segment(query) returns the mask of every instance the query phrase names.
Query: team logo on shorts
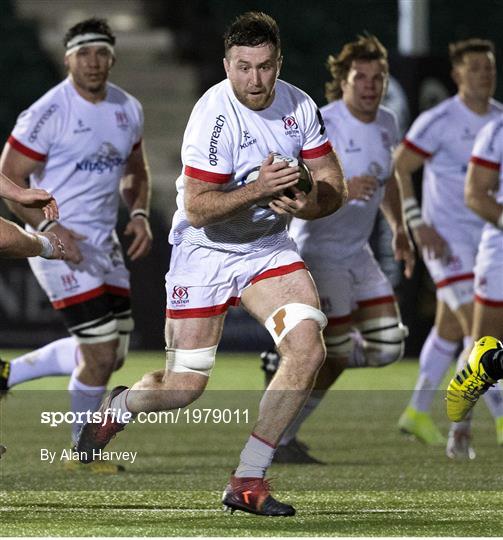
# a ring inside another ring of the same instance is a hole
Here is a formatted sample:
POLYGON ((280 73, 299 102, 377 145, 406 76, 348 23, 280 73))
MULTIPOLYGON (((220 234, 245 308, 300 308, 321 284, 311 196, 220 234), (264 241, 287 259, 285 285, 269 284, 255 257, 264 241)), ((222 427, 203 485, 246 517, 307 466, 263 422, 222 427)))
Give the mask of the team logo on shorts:
POLYGON ((79 288, 79 284, 77 279, 74 273, 72 272, 73 273, 63 274, 60 276, 64 290, 67 291, 72 291, 79 288))
POLYGON ((172 299, 171 302, 172 305, 181 305, 189 303, 189 298, 188 287, 176 285, 173 288, 171 296, 172 299))

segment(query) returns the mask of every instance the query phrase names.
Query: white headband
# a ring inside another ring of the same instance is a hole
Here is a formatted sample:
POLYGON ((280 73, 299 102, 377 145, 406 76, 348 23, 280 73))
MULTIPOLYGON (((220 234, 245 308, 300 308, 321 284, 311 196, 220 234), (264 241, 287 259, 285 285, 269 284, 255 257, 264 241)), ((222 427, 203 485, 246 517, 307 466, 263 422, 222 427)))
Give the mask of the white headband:
POLYGON ((66 50, 65 57, 77 51, 81 48, 87 46, 95 46, 106 47, 110 51, 113 56, 115 56, 114 48, 112 43, 112 39, 107 35, 98 33, 87 33, 74 36, 66 45, 66 50))

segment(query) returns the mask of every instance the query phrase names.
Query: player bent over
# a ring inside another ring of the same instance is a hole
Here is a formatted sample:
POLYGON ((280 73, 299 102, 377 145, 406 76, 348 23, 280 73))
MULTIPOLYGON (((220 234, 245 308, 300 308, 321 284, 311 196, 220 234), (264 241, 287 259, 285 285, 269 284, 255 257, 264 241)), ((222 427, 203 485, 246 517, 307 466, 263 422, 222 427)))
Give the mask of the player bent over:
MULTIPOLYGON (((281 435, 307 399, 317 372, 326 357, 321 334, 327 320, 320 310, 316 288, 286 229, 287 218, 292 215, 313 219, 332 213, 342 205, 346 195, 341 168, 328 140, 314 102, 296 87, 277 79, 282 63, 279 29, 272 18, 260 12, 248 12, 235 19, 226 32, 224 65, 227 79, 209 89, 194 107, 185 132, 182 149, 183 174, 177 181, 178 207, 169 238, 174 245, 170 269, 166 277, 167 307, 166 335, 167 369, 146 375, 130 389, 119 387, 104 402, 101 409, 135 413, 184 407, 199 397, 206 386, 214 361, 228 307, 241 303, 249 313, 267 328, 277 343, 284 362, 261 399, 258 420, 241 454, 239 463, 224 492, 223 502, 227 507, 261 515, 294 515, 294 508, 271 497, 269 484, 264 478, 281 435), (314 186, 309 196, 294 187, 300 176, 299 167, 289 167, 285 161, 274 162, 271 152, 304 159, 313 176, 314 186), (261 163, 257 180, 246 183, 248 173, 261 163), (290 198, 282 193, 287 187, 295 190, 290 198)), ((103 448, 125 424, 109 422, 104 425, 87 423, 81 434, 77 450, 92 456, 93 449, 103 448)))
MULTIPOLYGON (((40 209, 12 206, 13 211, 26 223, 30 232, 54 232, 65 244, 66 260, 30 259, 30 266, 55 309, 61 313, 71 336, 49 344, 13 362, 9 369, 2 370, 1 384, 6 387, 37 376, 73 371, 69 386, 72 412, 95 411, 101 402, 109 377, 124 362, 133 325, 130 297, 129 275, 115 230, 121 195, 130 210, 130 219, 124 234, 134 237, 127 253, 133 261, 149 253, 152 239, 148 220, 150 181, 143 150, 143 111, 138 101, 118 87, 107 81, 115 59, 115 37, 105 20, 93 18, 80 22, 69 29, 64 38, 65 52, 64 62, 69 76, 45 94, 20 115, 2 153, 1 170, 21 187, 29 176, 31 186, 42 186, 54 195, 59 205, 59 220, 52 216, 46 217, 40 209)), ((117 472, 117 465, 104 462, 93 465, 92 472, 117 472)), ((81 425, 72 425, 72 445, 75 441, 81 425)), ((80 464, 69 461, 64 465, 72 469, 80 464)))
MULTIPOLYGON (((328 103, 321 111, 329 139, 340 157, 348 182, 349 201, 339 212, 315 221, 310 221, 294 218, 290 226, 290 232, 311 272, 319 292, 322 308, 329 321, 324 333, 328 359, 320 370, 312 393, 303 409, 281 439, 274 461, 288 463, 318 463, 296 437, 301 425, 346 367, 385 366, 402 358, 406 334, 391 284, 378 266, 368 242, 380 206, 393 230, 393 247, 396 260, 406 260, 406 275, 411 276, 414 262, 413 248, 403 221, 398 191, 392 163, 392 151, 398 140, 398 129, 393 113, 380 105, 388 79, 387 51, 375 36, 367 36, 346 44, 338 56, 329 56, 328 66, 333 78, 326 86, 328 103)), ((267 359, 272 363, 273 359, 270 352, 267 359)))
POLYGON ((468 170, 465 196, 467 205, 485 221, 475 267, 475 301, 473 334, 476 339, 480 337, 472 351, 468 363, 455 376, 450 382, 447 391, 447 414, 452 421, 461 422, 467 415, 481 395, 486 393, 496 381, 503 378, 503 354, 501 340, 503 336, 503 253, 501 248, 503 239, 503 114, 487 125, 477 135, 468 170))

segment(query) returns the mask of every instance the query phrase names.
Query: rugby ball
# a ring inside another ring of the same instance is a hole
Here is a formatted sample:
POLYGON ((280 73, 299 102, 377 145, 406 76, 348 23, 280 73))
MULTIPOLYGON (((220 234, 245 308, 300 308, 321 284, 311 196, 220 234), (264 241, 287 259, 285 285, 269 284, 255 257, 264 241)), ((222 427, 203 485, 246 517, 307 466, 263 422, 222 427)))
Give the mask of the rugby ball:
MULTIPOLYGON (((282 161, 286 161, 290 167, 300 166, 300 177, 295 187, 307 194, 312 190, 313 182, 311 174, 304 162, 300 159, 290 157, 275 153, 274 156, 273 163, 277 163, 282 161)), ((256 181, 259 175, 260 165, 253 168, 245 177, 242 181, 243 185, 256 181)), ((275 197, 267 197, 257 202, 257 206, 264 208, 268 208, 268 205, 275 197)), ((287 197, 294 198, 295 196, 294 192, 289 188, 284 191, 284 193, 287 197)))

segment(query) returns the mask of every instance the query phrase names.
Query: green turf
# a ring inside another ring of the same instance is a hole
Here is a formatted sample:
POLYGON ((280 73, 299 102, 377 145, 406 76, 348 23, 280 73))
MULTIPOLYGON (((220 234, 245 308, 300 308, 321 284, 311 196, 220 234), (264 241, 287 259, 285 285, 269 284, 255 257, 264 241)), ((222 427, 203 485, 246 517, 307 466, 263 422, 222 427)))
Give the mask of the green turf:
MULTIPOLYGON (((2 536, 456 536, 503 536, 501 450, 496 445, 492 420, 483 406, 478 407, 473 440, 479 457, 472 463, 453 463, 444 456, 444 447, 430 448, 402 436, 395 425, 414 385, 417 363, 405 361, 385 369, 348 370, 301 431, 301 438, 311 446, 312 454, 328 463, 324 466, 274 465, 270 470, 278 498, 295 505, 298 512, 294 518, 264 518, 238 513, 231 515, 221 512, 219 498, 230 471, 235 465, 255 417, 263 379, 255 355, 220 354, 207 393, 189 409, 248 411, 248 424, 242 414, 239 423, 195 423, 196 416, 180 417, 177 424, 131 425, 107 449, 139 452, 135 464, 127 464, 127 471, 115 477, 65 472, 59 459, 53 465, 40 460, 41 447, 59 452, 68 446, 68 426, 53 428, 40 424, 40 411, 64 411, 67 403, 66 378, 45 379, 21 385, 2 403, 0 439, 9 449, 0 462, 2 489, 0 493, 0 530, 2 536)), ((133 383, 145 371, 163 367, 162 354, 133 353, 124 369, 114 375, 114 383, 133 383)), ((444 434, 448 427, 441 394, 437 395, 433 415, 444 434)))

